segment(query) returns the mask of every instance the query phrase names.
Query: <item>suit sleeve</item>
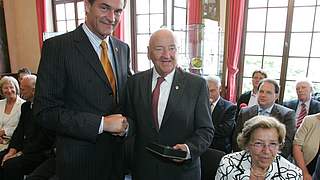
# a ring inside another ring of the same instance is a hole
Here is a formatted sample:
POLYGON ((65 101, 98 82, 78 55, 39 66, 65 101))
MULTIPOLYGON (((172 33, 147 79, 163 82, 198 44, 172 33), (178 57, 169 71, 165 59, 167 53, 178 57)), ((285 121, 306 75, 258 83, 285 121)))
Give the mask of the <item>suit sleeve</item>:
POLYGON ((96 114, 71 110, 66 108, 67 97, 65 97, 65 90, 68 85, 68 79, 66 70, 64 64, 66 60, 68 51, 62 40, 49 41, 52 39, 44 42, 38 72, 38 76, 36 86, 34 105, 34 113, 40 125, 50 130, 56 131, 57 134, 61 134, 78 139, 94 142, 95 143, 101 121, 101 116, 96 114))
POLYGON ((237 141, 237 137, 240 132, 242 131, 244 122, 245 122, 245 119, 243 117, 243 110, 241 109, 239 113, 237 122, 236 123, 235 129, 233 133, 232 144, 232 148, 234 152, 240 151, 241 150, 238 145, 237 141))
POLYGON ((285 143, 281 153, 284 157, 288 158, 292 153, 292 145, 294 137, 296 131, 295 118, 295 112, 293 110, 289 110, 284 116, 284 122, 286 129, 286 134, 285 143))
POLYGON ((215 132, 215 137, 219 138, 223 138, 230 137, 233 131, 234 125, 235 127, 235 121, 236 107, 235 105, 232 105, 228 106, 224 113, 223 118, 221 121, 222 123, 219 124, 219 127, 216 127, 215 132))
POLYGON ((212 122, 210 110, 209 95, 208 88, 205 82, 205 80, 203 80, 201 84, 201 86, 195 107, 195 112, 194 119, 195 129, 193 134, 190 138, 185 141, 188 146, 191 154, 191 158, 194 159, 198 158, 203 152, 205 152, 211 143, 213 138, 214 132, 214 128, 212 122))

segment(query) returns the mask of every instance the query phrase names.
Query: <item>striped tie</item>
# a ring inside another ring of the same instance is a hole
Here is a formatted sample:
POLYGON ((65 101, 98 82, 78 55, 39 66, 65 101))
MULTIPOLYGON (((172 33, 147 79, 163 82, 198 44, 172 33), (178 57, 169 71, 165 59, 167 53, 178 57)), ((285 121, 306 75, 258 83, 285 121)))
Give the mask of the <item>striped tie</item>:
POLYGON ((297 119, 296 127, 299 128, 304 118, 307 114, 307 111, 305 103, 302 103, 300 106, 300 111, 299 115, 297 119))

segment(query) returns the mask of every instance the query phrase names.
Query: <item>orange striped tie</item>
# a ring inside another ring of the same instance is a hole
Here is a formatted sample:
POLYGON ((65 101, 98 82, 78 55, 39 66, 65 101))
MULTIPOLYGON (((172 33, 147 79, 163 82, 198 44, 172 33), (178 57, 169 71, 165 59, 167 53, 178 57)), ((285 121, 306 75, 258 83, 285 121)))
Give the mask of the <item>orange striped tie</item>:
POLYGON ((113 92, 114 96, 115 95, 116 89, 116 83, 115 78, 110 61, 108 55, 108 47, 106 42, 104 41, 102 41, 101 44, 102 49, 101 54, 101 62, 105 72, 111 85, 113 92))

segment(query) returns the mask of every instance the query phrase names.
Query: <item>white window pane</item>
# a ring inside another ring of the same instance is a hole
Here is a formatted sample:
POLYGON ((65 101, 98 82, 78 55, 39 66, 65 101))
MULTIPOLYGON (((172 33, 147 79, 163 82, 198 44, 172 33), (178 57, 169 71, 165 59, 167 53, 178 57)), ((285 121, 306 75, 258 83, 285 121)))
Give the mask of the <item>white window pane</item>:
POLYGON ((314 15, 315 7, 295 7, 294 10, 292 28, 292 32, 302 32, 304 31, 311 32, 312 30, 314 18, 314 15))
POLYGON ((151 32, 155 32, 157 30, 162 26, 163 26, 164 22, 163 24, 163 14, 156 14, 154 15, 150 15, 150 30, 151 32))
POLYGON ((308 77, 309 78, 313 81, 317 81, 318 82, 320 81, 319 76, 320 78, 320 73, 319 69, 320 65, 320 58, 311 58, 310 60, 310 64, 309 68, 308 77))
POLYGON ((242 95, 245 91, 246 92, 252 90, 252 82, 251 77, 249 78, 243 78, 242 95))
POLYGON ((264 59, 263 64, 263 68, 266 72, 268 76, 268 78, 276 79, 280 79, 281 66, 282 62, 282 57, 273 57, 265 56, 264 59))
POLYGON ((149 33, 149 15, 137 15, 137 33, 149 33))
POLYGON ((287 14, 287 8, 269 8, 268 12, 267 25, 267 31, 285 31, 286 22, 287 14))
POLYGON ((151 61, 149 60, 148 59, 147 54, 137 54, 137 59, 138 71, 144 71, 152 67, 153 65, 151 61))
POLYGON ((84 19, 85 17, 84 2, 82 1, 83 2, 79 2, 78 1, 77 6, 78 19, 84 19))
POLYGON ((263 52, 264 37, 264 33, 247 33, 246 43, 245 54, 252 54, 261 55, 263 52))
POLYGON ((308 57, 309 55, 310 49, 311 33, 291 33, 290 47, 289 56, 301 56, 308 57))
POLYGON ((316 5, 316 0, 294 0, 294 5, 297 6, 301 6, 312 5, 316 5))
POLYGON ((163 13, 163 1, 161 0, 150 0, 150 13, 163 13))
POLYGON ((245 63, 244 66, 244 71, 243 73, 245 77, 250 77, 252 76, 252 72, 255 70, 263 68, 262 67, 262 56, 245 56, 244 63, 245 63))
POLYGON ((179 54, 187 52, 186 51, 186 32, 182 31, 175 31, 175 35, 177 40, 178 47, 179 45, 178 52, 179 54))
POLYGON ((139 14, 148 14, 149 12, 149 0, 144 0, 146 1, 141 2, 143 1, 136 1, 136 13, 139 14))
MULTIPOLYGON (((315 22, 314 31, 320 31, 320 7, 318 6, 316 10, 317 13, 316 14, 315 22)), ((319 0, 319 4, 320 4, 320 0, 319 0)))
POLYGON ((57 31, 60 32, 66 32, 66 21, 58 21, 57 24, 57 31))
POLYGON ((289 58, 288 61, 288 67, 291 67, 287 69, 287 79, 293 80, 302 78, 306 77, 307 67, 308 63, 308 59, 306 58, 289 58))
POLYGON ((269 0, 269 2, 268 6, 271 7, 281 7, 288 6, 288 0, 269 0))
POLYGON ((288 101, 296 98, 297 97, 296 94, 295 81, 286 81, 285 91, 284 96, 284 101, 288 101))
POLYGON ((187 20, 186 14, 187 16, 186 9, 176 8, 174 10, 174 25, 185 25, 186 23, 186 18, 187 20))
POLYGON ((187 5, 187 1, 185 0, 174 0, 174 6, 182 7, 186 8, 187 5))
POLYGON ((75 20, 71 20, 67 21, 67 30, 68 32, 73 30, 77 27, 76 26, 75 20))
POLYGON ((249 7, 266 7, 267 5, 268 0, 249 0, 249 7))
POLYGON ((75 14, 74 3, 66 3, 66 16, 67 20, 75 19, 75 14))
POLYGON ((56 15, 57 21, 61 20, 65 20, 65 11, 64 4, 60 4, 56 5, 56 15))
POLYGON ((265 53, 263 54, 270 55, 278 55, 282 56, 283 50, 284 38, 285 34, 283 33, 268 33, 266 34, 265 45, 265 53))
POLYGON ((312 46, 311 53, 311 57, 320 57, 320 33, 314 33, 313 37, 312 46))
POLYGON ((264 31, 265 29, 266 13, 266 9, 264 8, 262 9, 249 9, 248 12, 247 30, 248 31, 264 31))
POLYGON ((137 52, 142 53, 147 53, 147 47, 149 43, 149 35, 137 35, 137 52))
POLYGON ((78 25, 81 25, 79 24, 84 23, 84 19, 78 19, 78 25))

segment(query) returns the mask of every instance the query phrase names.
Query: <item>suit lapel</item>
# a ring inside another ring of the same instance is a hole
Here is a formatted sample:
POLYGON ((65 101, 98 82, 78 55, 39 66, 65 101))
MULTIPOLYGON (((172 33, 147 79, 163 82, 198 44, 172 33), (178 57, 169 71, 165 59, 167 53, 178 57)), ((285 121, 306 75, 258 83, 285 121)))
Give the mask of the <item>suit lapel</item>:
POLYGON ((152 97, 151 99, 152 93, 152 72, 153 72, 151 68, 150 70, 146 71, 146 73, 141 80, 140 84, 139 82, 140 87, 140 91, 138 91, 142 93, 142 100, 141 98, 142 103, 140 104, 146 104, 145 109, 145 113, 148 113, 147 117, 149 117, 147 123, 150 125, 146 127, 151 127, 156 131, 158 131, 156 126, 154 123, 152 112, 152 97))
POLYGON ((223 113, 224 109, 224 103, 221 98, 220 98, 215 107, 212 114, 212 119, 216 120, 220 120, 220 117, 224 112, 223 113))
POLYGON ((92 45, 82 28, 82 26, 79 26, 75 31, 75 36, 74 40, 76 45, 81 55, 82 53, 83 58, 93 69, 97 74, 105 83, 110 89, 111 87, 106 75, 102 66, 99 58, 96 52, 92 46, 92 45))
POLYGON ((122 76, 121 72, 124 72, 120 69, 122 68, 122 63, 121 65, 122 61, 120 60, 119 53, 119 45, 114 38, 110 36, 109 40, 112 50, 114 59, 114 63, 116 72, 115 73, 117 77, 116 79, 117 81, 117 87, 119 91, 119 87, 123 87, 122 86, 121 82, 122 84, 121 78, 122 80, 122 76))
POLYGON ((176 69, 173 80, 166 108, 160 128, 164 125, 171 115, 174 110, 176 106, 178 106, 180 101, 179 101, 183 94, 185 86, 184 73, 183 71, 177 68, 176 69))

